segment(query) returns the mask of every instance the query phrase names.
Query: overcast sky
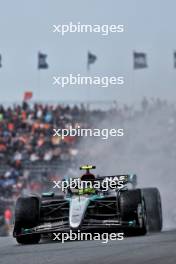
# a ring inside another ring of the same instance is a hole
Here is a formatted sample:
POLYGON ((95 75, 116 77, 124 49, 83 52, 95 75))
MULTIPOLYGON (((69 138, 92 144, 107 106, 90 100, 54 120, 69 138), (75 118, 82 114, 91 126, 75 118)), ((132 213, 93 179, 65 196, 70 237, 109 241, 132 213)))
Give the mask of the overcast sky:
POLYGON ((166 98, 172 100, 176 99, 176 69, 173 68, 173 53, 176 48, 176 1, 172 0, 120 0, 88 0, 32 0, 28 1, 24 0, 8 0, 4 1, 0 0, 0 52, 2 55, 2 63, 3 67, 0 70, 0 101, 20 101, 25 90, 33 91, 35 100, 68 101, 73 100, 78 101, 91 100, 117 100, 121 102, 135 102, 140 100, 144 96, 166 98), (91 87, 87 88, 81 87, 60 88, 56 86, 52 86, 52 75, 67 75, 70 73, 79 73, 83 75, 87 75, 86 66, 86 56, 88 50, 97 55, 98 59, 96 63, 92 65, 89 74, 93 76, 100 74, 104 76, 113 75, 125 75, 125 85, 119 87, 103 88, 91 87), (63 37, 57 35, 52 33, 52 24, 67 24, 71 21, 76 23, 89 24, 125 24, 125 33, 114 33, 107 37, 103 37, 99 34, 67 34, 63 37), (135 51, 147 52, 149 68, 141 70, 134 71, 133 66, 132 53, 135 51), (37 71, 37 54, 39 50, 44 53, 48 54, 47 60, 50 67, 48 70, 37 71))

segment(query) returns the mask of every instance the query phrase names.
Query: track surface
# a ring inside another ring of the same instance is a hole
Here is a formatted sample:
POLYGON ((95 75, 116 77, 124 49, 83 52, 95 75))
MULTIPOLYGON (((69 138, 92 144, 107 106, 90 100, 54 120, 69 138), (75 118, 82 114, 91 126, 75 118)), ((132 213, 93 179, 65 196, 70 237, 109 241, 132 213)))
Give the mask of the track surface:
POLYGON ((149 264, 176 264, 176 231, 169 231, 158 234, 153 234, 142 237, 132 237, 126 238, 122 241, 113 241, 103 244, 98 241, 90 241, 68 242, 63 244, 58 242, 44 242, 37 245, 31 245, 21 246, 16 244, 15 240, 9 237, 0 237, 0 264, 49 264, 47 263, 55 264, 93 264, 91 263, 100 264, 149 264))

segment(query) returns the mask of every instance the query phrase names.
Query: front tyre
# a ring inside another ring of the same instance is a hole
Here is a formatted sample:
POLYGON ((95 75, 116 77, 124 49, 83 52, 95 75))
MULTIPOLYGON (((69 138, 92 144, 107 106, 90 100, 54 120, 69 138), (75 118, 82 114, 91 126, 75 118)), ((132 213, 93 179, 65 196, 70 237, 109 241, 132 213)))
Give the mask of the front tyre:
POLYGON ((122 192, 120 196, 120 209, 122 221, 128 222, 135 221, 135 226, 128 229, 127 234, 132 235, 144 235, 148 232, 147 231, 146 210, 145 203, 142 193, 140 189, 137 189, 133 190, 127 190, 122 192))
POLYGON ((40 234, 29 234, 27 235, 17 236, 16 239, 17 243, 22 244, 35 244, 39 243, 41 237, 40 234))
POLYGON ((34 244, 39 242, 40 240, 40 234, 23 234, 23 230, 32 228, 38 225, 39 221, 40 213, 40 202, 38 197, 19 197, 16 203, 15 212, 15 223, 14 230, 13 234, 19 244, 34 244))

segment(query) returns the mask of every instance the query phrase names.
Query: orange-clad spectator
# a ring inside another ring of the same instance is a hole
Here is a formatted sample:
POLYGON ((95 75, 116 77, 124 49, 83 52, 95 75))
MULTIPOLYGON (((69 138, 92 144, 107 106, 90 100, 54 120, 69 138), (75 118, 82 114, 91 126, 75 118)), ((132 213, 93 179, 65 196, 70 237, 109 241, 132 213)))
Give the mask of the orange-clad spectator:
POLYGON ((5 152, 6 151, 6 147, 5 144, 1 143, 0 144, 0 152, 5 152))
POLYGON ((24 122, 27 118, 27 114, 26 111, 22 111, 21 116, 21 118, 24 122))
POLYGON ((12 213, 10 209, 8 207, 4 212, 4 217, 5 223, 6 225, 10 225, 12 217, 12 213))
POLYGON ((59 145, 61 142, 61 136, 56 136, 58 137, 51 137, 52 146, 53 145, 56 146, 54 145, 59 145))
POLYGON ((46 130, 50 128, 51 125, 47 123, 44 124, 44 129, 46 130))
POLYGON ((40 123, 38 122, 34 122, 32 127, 32 131, 34 134, 35 130, 36 130, 40 128, 40 123))
POLYGON ((71 144, 75 143, 76 139, 76 137, 72 136, 65 136, 64 138, 64 142, 70 144, 71 144))
POLYGON ((8 123, 8 130, 12 132, 14 131, 14 124, 12 123, 8 123))
POLYGON ((33 182, 30 184, 30 188, 32 192, 40 192, 41 190, 41 186, 42 188, 41 183, 37 182, 33 182))

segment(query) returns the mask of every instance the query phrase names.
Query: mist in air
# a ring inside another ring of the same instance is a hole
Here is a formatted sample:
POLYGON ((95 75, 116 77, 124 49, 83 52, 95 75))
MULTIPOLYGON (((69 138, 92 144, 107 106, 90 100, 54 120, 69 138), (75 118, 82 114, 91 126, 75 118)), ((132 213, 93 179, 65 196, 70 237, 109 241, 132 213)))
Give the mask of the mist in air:
POLYGON ((111 175, 121 173, 136 173, 138 177, 138 187, 157 187, 161 193, 163 209, 164 229, 170 229, 176 227, 176 210, 175 206, 176 194, 176 114, 175 107, 164 102, 157 101, 150 103, 144 102, 144 104, 140 110, 134 110, 134 108, 126 107, 107 113, 104 119, 98 117, 95 112, 92 128, 124 128, 124 137, 112 137, 107 140, 95 137, 84 137, 79 144, 79 149, 80 153, 79 158, 79 164, 92 164, 97 166, 96 173, 102 175, 111 175))

